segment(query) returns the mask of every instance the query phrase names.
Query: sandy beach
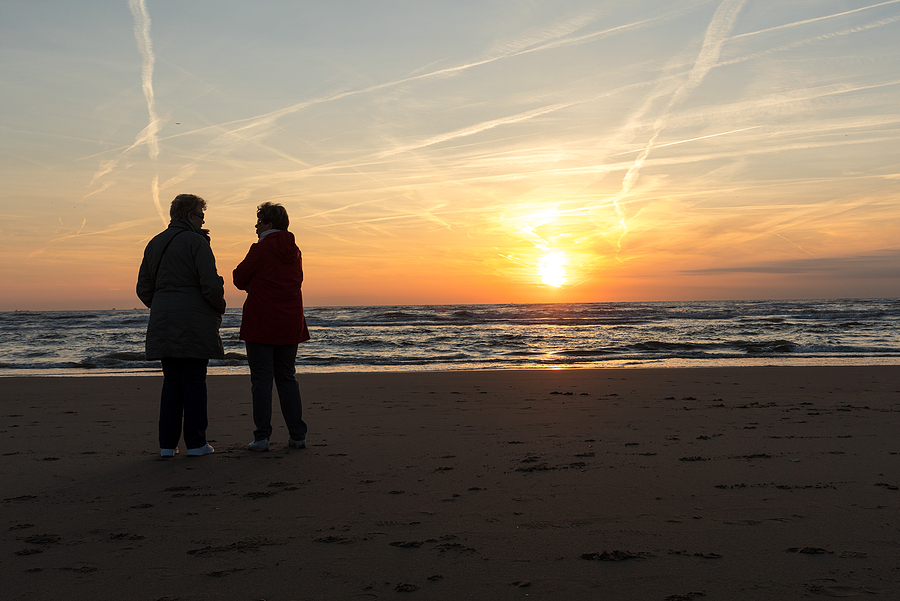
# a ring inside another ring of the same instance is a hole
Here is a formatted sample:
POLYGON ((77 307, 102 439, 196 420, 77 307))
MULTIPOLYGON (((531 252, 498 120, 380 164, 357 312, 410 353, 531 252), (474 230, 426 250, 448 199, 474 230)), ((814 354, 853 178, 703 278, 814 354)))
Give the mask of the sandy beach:
POLYGON ((8 378, 0 380, 0 436, 3 526, 0 554, 5 599, 256 600, 371 599, 597 599, 678 601, 692 599, 758 600, 865 596, 900 599, 900 366, 832 368, 802 367, 523 371, 300 375, 310 445, 305 450, 287 449, 287 432, 276 408, 272 452, 247 452, 252 430, 248 376, 211 376, 208 436, 217 453, 206 457, 159 459, 156 424, 161 377, 8 378))

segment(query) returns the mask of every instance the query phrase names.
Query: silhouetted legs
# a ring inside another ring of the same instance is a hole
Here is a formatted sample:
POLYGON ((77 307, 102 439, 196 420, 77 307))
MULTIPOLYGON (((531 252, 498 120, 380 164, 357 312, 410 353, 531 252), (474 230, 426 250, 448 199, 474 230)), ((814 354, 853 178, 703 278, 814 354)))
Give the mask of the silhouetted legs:
POLYGON ((162 358, 164 381, 161 396, 159 424, 159 441, 161 449, 173 449, 177 447, 182 433, 182 417, 185 446, 189 449, 206 446, 207 412, 207 394, 206 377, 208 360, 191 358, 162 358))
POLYGON ((302 405, 299 385, 295 378, 295 364, 298 345, 274 345, 246 342, 247 355, 251 373, 251 389, 253 405, 253 416, 255 425, 254 440, 269 439, 272 433, 272 401, 273 381, 278 393, 282 413, 291 438, 295 440, 306 440, 307 426, 302 418, 302 405))

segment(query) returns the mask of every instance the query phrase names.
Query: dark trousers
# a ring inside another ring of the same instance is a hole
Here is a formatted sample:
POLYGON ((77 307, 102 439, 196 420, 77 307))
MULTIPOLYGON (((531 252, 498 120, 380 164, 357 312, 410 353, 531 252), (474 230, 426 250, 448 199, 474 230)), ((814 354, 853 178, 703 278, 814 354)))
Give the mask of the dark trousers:
POLYGON ((253 405, 253 416, 256 429, 254 433, 254 440, 269 439, 273 430, 271 425, 273 380, 278 392, 282 413, 291 438, 295 440, 306 440, 307 426, 302 418, 302 405, 299 385, 295 378, 295 364, 298 345, 272 345, 245 341, 251 377, 251 389, 253 405))
POLYGON ((207 444, 206 431, 208 425, 207 414, 207 393, 206 378, 208 359, 182 358, 162 358, 164 381, 161 396, 159 426, 159 441, 161 449, 173 449, 177 447, 182 431, 182 416, 184 440, 186 447, 190 449, 202 447, 207 444))

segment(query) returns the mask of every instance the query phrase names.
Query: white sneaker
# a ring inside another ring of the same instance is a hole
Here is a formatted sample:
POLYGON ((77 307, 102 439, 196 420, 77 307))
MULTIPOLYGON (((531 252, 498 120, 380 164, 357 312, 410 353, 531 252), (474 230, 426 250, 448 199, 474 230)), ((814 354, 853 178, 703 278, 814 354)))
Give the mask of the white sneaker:
POLYGON ((248 444, 248 449, 254 451, 264 452, 269 450, 269 443, 268 439, 263 439, 254 441, 248 444))
POLYGON ((291 438, 289 441, 289 446, 295 448, 301 449, 306 448, 306 440, 304 439, 296 440, 291 438))
POLYGON ((214 448, 211 445, 207 444, 205 446, 187 450, 187 456, 201 456, 213 453, 215 452, 214 448))
POLYGON ((173 457, 180 452, 178 448, 171 449, 167 449, 161 448, 160 451, 160 456, 163 457, 173 457))

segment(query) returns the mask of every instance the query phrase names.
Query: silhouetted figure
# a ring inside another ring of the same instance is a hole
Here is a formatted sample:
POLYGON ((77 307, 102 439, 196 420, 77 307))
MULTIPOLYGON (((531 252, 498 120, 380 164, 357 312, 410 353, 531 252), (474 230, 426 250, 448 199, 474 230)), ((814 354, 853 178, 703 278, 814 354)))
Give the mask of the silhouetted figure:
POLYGON ((206 200, 191 194, 180 194, 172 202, 170 208, 171 221, 167 229, 153 238, 145 249, 136 287, 137 296, 151 310, 146 339, 146 358, 161 360, 164 377, 160 406, 159 439, 161 457, 172 457, 177 453, 183 425, 184 442, 189 456, 204 455, 215 452, 205 439, 208 424, 206 375, 209 358, 224 359, 224 350, 219 334, 221 315, 225 312, 224 281, 218 274, 207 230, 202 229, 206 200))
POLYGON ((294 235, 288 231, 289 219, 284 206, 267 202, 258 206, 256 230, 259 240, 251 246, 246 256, 233 272, 234 286, 248 293, 243 309, 239 338, 245 341, 251 376, 251 388, 255 426, 254 439, 248 446, 250 450, 267 451, 273 429, 271 424, 273 379, 278 392, 282 413, 289 431, 289 446, 305 449, 307 426, 302 417, 302 405, 299 385, 295 378, 295 363, 299 343, 309 340, 310 336, 304 315, 301 288, 303 277, 301 253, 295 242, 294 235))

